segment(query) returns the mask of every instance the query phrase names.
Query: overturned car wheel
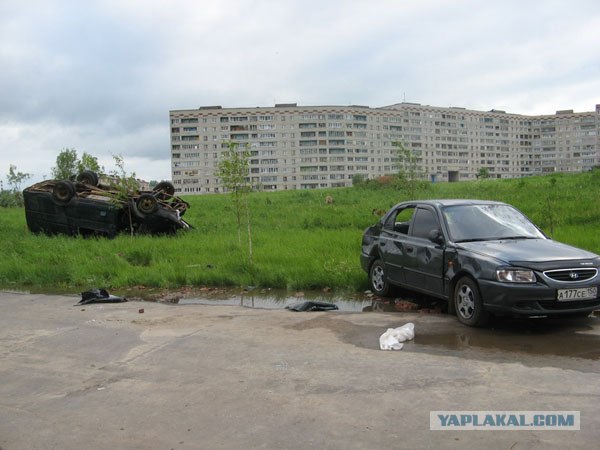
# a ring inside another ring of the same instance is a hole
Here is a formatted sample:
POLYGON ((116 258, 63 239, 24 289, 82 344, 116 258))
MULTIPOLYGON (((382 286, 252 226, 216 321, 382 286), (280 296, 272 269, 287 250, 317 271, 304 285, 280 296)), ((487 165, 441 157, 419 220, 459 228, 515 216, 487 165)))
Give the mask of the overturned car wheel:
POLYGON ((67 204, 72 199, 75 194, 75 189, 73 185, 70 181, 58 181, 54 186, 52 190, 52 198, 59 204, 67 204))
POLYGON ((163 192, 169 196, 173 196, 175 192, 175 188, 173 184, 171 182, 167 181, 161 181, 154 187, 153 192, 163 192))
POLYGON ((143 194, 137 199, 136 204, 137 208, 141 213, 146 214, 152 214, 157 210, 158 206, 158 202, 156 198, 151 194, 143 194))
POLYGON ((98 174, 93 171, 89 170, 84 170, 83 172, 78 175, 76 179, 78 182, 93 186, 98 186, 99 182, 99 178, 98 174))

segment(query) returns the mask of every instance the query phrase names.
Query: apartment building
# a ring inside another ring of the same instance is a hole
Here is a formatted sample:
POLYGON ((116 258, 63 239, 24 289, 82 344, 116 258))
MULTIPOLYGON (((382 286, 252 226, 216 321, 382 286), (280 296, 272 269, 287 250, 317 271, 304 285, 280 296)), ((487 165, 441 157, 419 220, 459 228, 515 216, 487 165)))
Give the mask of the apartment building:
POLYGON ((571 110, 557 111, 554 115, 527 116, 496 110, 484 112, 455 107, 438 107, 409 103, 400 103, 378 108, 357 105, 345 106, 299 106, 295 104, 278 104, 273 107, 239 108, 223 108, 219 106, 207 106, 196 109, 170 111, 172 179, 178 193, 199 194, 224 192, 215 172, 223 150, 232 142, 247 146, 250 152, 250 180, 253 186, 267 190, 312 189, 351 186, 354 176, 370 179, 399 172, 399 161, 396 143, 400 142, 416 156, 422 176, 432 181, 454 181, 475 179, 483 168, 493 178, 513 178, 555 172, 581 172, 600 165, 600 149, 598 131, 600 124, 600 104, 591 112, 576 113, 571 110))

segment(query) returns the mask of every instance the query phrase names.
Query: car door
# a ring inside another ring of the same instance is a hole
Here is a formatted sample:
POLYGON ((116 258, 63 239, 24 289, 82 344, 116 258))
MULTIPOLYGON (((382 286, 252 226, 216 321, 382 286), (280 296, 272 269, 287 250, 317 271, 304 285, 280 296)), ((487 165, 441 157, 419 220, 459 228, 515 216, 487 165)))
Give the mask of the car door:
POLYGON ((444 246, 431 241, 430 236, 432 231, 436 230, 441 231, 440 223, 434 208, 427 206, 419 206, 416 210, 413 217, 408 238, 404 244, 405 257, 404 262, 404 284, 417 290, 443 296, 443 268, 444 246))
POLYGON ((387 276, 390 281, 395 284, 404 284, 405 278, 404 274, 408 256, 405 250, 406 243, 409 238, 408 234, 415 209, 414 205, 403 206, 390 213, 384 223, 379 238, 380 253, 385 264, 387 276))

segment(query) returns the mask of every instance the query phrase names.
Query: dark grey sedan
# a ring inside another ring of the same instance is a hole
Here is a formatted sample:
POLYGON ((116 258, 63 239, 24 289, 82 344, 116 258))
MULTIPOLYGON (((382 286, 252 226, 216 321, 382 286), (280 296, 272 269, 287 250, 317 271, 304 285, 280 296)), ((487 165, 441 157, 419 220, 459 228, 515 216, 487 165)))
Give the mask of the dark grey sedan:
POLYGON ((475 200, 430 200, 404 202, 395 206, 376 224, 365 231, 362 241, 361 265, 368 274, 372 292, 382 296, 389 295, 394 285, 447 300, 450 312, 455 312, 460 322, 470 326, 482 326, 491 314, 525 316, 584 316, 600 307, 600 300, 598 296, 600 257, 593 253, 554 241, 548 237, 517 209, 505 203, 475 200))

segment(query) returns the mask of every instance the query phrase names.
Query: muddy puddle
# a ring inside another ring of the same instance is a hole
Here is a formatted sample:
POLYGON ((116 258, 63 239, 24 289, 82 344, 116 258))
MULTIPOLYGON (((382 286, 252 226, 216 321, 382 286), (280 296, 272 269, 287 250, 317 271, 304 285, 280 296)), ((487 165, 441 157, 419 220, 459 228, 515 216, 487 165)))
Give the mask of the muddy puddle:
POLYGON ((265 292, 256 294, 248 293, 243 293, 235 295, 228 294, 216 297, 183 297, 170 302, 182 305, 224 305, 239 306, 248 308, 265 309, 283 309, 310 301, 330 304, 334 304, 338 307, 339 311, 354 312, 365 312, 371 310, 372 306, 372 300, 356 297, 340 295, 326 295, 314 293, 313 294, 293 295, 283 292, 265 292))
POLYGON ((600 360, 600 318, 592 316, 588 318, 572 319, 521 319, 495 318, 487 328, 470 328, 450 322, 444 326, 435 328, 427 327, 415 337, 413 351, 444 352, 450 351, 456 353, 472 351, 482 352, 491 355, 495 353, 508 352, 513 354, 537 356, 549 355, 571 357, 593 360, 600 360))
MULTIPOLYGON (((396 327, 409 321, 415 322, 415 340, 406 343, 403 351, 410 352, 460 356, 466 359, 478 359, 520 363, 533 366, 554 366, 569 367, 573 358, 593 364, 587 370, 597 370, 597 364, 600 359, 600 316, 598 312, 587 318, 573 319, 528 319, 494 318, 486 328, 471 328, 460 324, 456 318, 440 312, 439 305, 414 298, 398 299, 394 301, 382 300, 364 293, 351 293, 345 294, 316 291, 290 293, 289 291, 264 289, 247 290, 204 288, 193 290, 158 292, 144 292, 139 300, 154 301, 176 305, 225 305, 259 309, 281 309, 308 301, 333 303, 343 312, 374 312, 393 313, 386 316, 392 319, 388 327, 396 327)), ((301 323, 300 328, 315 326, 330 328, 344 341, 360 347, 379 350, 378 338, 387 327, 376 327, 355 324, 344 321, 332 320, 327 316, 318 316, 301 323)), ((126 294, 131 297, 133 292, 126 294)))
POLYGON ((266 289, 202 288, 188 288, 176 290, 163 291, 150 289, 133 289, 120 293, 129 299, 184 305, 213 305, 236 306, 259 309, 283 309, 306 302, 319 302, 336 305, 340 311, 351 312, 404 312, 441 313, 441 301, 424 297, 413 297, 409 295, 394 299, 385 299, 375 296, 368 291, 364 292, 355 292, 305 291, 291 292, 286 290, 266 289))
POLYGON ((488 328, 469 328, 459 323, 455 317, 446 314, 430 315, 397 313, 385 315, 392 320, 380 326, 360 325, 337 320, 327 320, 328 316, 324 316, 293 326, 298 329, 317 327, 329 328, 339 336, 342 341, 360 347, 379 352, 379 336, 389 328, 394 328, 409 322, 415 323, 415 336, 413 340, 405 342, 402 350, 398 353, 406 352, 462 358, 467 365, 469 360, 492 361, 500 363, 516 363, 531 367, 556 367, 594 373, 598 373, 600 361, 600 317, 560 320, 562 319, 513 319, 501 318, 493 319, 488 328))

